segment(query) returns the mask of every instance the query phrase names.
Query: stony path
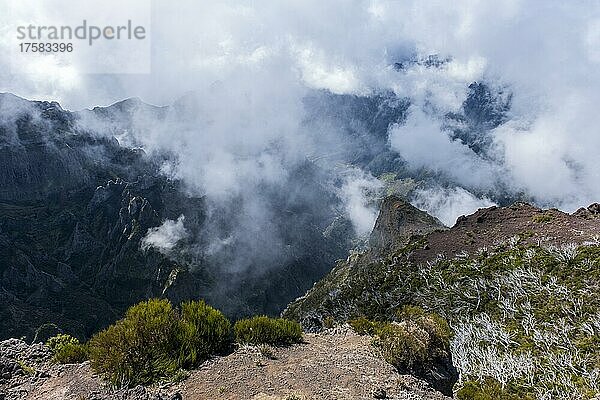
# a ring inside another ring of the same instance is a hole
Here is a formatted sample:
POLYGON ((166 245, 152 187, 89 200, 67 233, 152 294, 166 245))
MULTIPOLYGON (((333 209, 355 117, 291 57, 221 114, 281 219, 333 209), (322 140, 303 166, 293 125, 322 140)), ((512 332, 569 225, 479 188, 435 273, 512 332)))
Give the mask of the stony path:
MULTIPOLYGON (((159 388, 147 389, 142 387, 116 391, 111 389, 92 373, 88 363, 59 366, 48 363, 48 355, 46 346, 36 345, 34 358, 23 360, 35 367, 35 375, 20 374, 0 383, 0 400, 183 400, 237 399, 244 400, 350 400, 382 398, 402 400, 443 400, 448 398, 429 388, 426 383, 412 377, 398 374, 393 367, 381 359, 369 342, 369 338, 356 335, 347 326, 317 334, 306 334, 304 343, 285 348, 241 347, 230 355, 215 358, 205 363, 182 382, 159 388)), ((24 342, 13 340, 7 348, 13 348, 20 358, 30 351, 24 342)))
POLYGON ((442 395, 429 389, 423 382, 409 376, 399 375, 394 368, 377 356, 367 337, 363 337, 342 329, 342 331, 325 333, 316 335, 310 334, 305 335, 305 343, 282 349, 274 349, 271 357, 261 354, 260 348, 252 347, 241 348, 230 356, 215 359, 205 364, 191 375, 182 386, 181 391, 184 399, 283 399, 287 400, 298 399, 367 399, 380 398, 403 399, 446 399, 442 395))

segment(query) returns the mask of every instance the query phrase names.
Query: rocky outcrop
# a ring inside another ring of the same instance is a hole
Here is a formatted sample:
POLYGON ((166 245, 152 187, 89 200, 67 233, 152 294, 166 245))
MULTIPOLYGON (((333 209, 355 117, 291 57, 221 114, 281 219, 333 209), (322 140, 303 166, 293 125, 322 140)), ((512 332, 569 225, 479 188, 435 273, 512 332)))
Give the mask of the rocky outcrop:
POLYGON ((574 214, 576 216, 587 219, 593 219, 600 218, 600 203, 594 203, 592 204, 586 208, 581 208, 577 210, 574 214))
POLYGON ((481 248, 491 248, 511 237, 519 236, 524 244, 562 245, 568 243, 579 244, 596 240, 600 235, 600 227, 599 220, 594 212, 598 206, 592 205, 586 209, 569 214, 556 209, 541 209, 530 204, 519 202, 506 207, 492 207, 481 209, 470 215, 459 217, 455 225, 449 230, 442 232, 434 232, 427 236, 426 245, 414 250, 410 258, 415 262, 425 262, 434 259, 440 255, 451 257, 461 254, 473 255, 481 248))
MULTIPOLYGON (((569 387, 571 372, 552 357, 544 358, 549 352, 555 355, 537 335, 542 331, 550 335, 571 332, 564 341, 568 354, 583 354, 582 359, 597 360, 598 347, 580 347, 579 342, 590 333, 578 334, 583 321, 595 320, 600 309, 598 280, 600 245, 600 219, 596 217, 597 204, 568 215, 556 209, 544 210, 525 203, 516 203, 510 206, 481 209, 471 215, 460 217, 452 228, 411 238, 408 245, 380 253, 372 249, 353 254, 336 265, 327 277, 316 283, 311 290, 288 306, 282 315, 300 322, 307 331, 318 332, 333 321, 343 322, 360 317, 398 323, 398 314, 406 305, 417 306, 439 314, 449 321, 456 334, 451 343, 452 360, 462 376, 458 389, 469 380, 476 380, 481 376, 490 376, 499 381, 505 378, 502 371, 494 369, 501 360, 516 360, 526 352, 528 356, 518 361, 535 367, 544 383, 524 381, 533 373, 526 370, 511 380, 516 398, 524 397, 523 393, 550 393, 560 374, 562 389, 573 398, 581 398, 595 382, 584 382, 581 388, 569 387), (489 340, 490 335, 514 335, 517 340, 508 346, 500 339, 489 340), (580 314, 572 314, 582 303, 587 308, 580 314), (567 326, 555 324, 557 320, 568 321, 567 326)), ((420 364, 421 371, 413 371, 447 392, 456 376, 446 357, 437 364, 420 364)), ((583 364, 587 375, 597 367, 591 362, 583 364)))
POLYGON ((478 210, 471 215, 459 217, 455 225, 449 229, 440 228, 435 219, 395 197, 389 197, 383 202, 381 211, 372 235, 373 247, 361 253, 349 256, 347 260, 338 262, 327 277, 317 283, 303 296, 288 305, 283 315, 301 322, 306 330, 317 331, 321 329, 325 318, 333 316, 342 321, 362 314, 386 319, 385 311, 374 312, 372 308, 362 305, 367 295, 363 289, 374 291, 375 298, 368 301, 384 304, 385 291, 395 291, 406 292, 406 296, 393 299, 394 305, 410 304, 410 282, 401 281, 398 288, 391 285, 397 280, 385 281, 387 274, 402 277, 402 271, 397 269, 399 265, 411 274, 422 265, 447 258, 476 256, 481 249, 490 249, 513 239, 524 245, 558 246, 572 244, 598 243, 600 236, 600 220, 595 214, 598 207, 594 204, 569 215, 556 209, 543 210, 526 203, 516 203, 507 207, 492 207, 478 210), (349 281, 361 282, 359 287, 348 286, 349 281), (429 234, 414 236, 412 232, 425 232, 429 234), (386 284, 385 288, 377 289, 378 284, 386 284), (386 250, 381 251, 381 244, 387 245, 386 250), (361 289, 360 285, 370 286, 361 289), (330 314, 335 308, 335 315, 330 314))
POLYGON ((413 206, 407 201, 395 196, 388 196, 383 201, 381 205, 379 215, 377 219, 369 241, 372 250, 378 253, 383 253, 404 246, 415 236, 422 236, 437 230, 446 230, 447 228, 436 218, 420 210, 413 206))
POLYGON ((21 340, 15 339, 11 339, 0 342, 0 398, 5 399, 16 399, 23 398, 22 394, 27 392, 26 386, 38 384, 49 376, 48 369, 50 365, 51 355, 50 351, 45 345, 41 344, 29 345, 21 340))

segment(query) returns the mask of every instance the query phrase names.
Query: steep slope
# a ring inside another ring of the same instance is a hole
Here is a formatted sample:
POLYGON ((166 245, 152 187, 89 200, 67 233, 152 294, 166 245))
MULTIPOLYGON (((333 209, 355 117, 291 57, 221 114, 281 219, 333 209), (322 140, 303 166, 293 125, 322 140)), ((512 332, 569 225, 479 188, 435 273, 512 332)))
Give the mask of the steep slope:
POLYGON ((3 93, 0 97, 0 169, 0 290, 2 322, 0 326, 0 337, 27 336, 32 340, 38 327, 53 324, 82 337, 113 320, 123 304, 147 294, 158 278, 155 273, 162 265, 173 265, 157 253, 140 264, 136 283, 124 281, 115 271, 131 268, 127 256, 136 251, 135 244, 148 227, 160 224, 160 217, 141 193, 162 182, 153 179, 137 180, 144 174, 154 174, 157 168, 142 152, 122 147, 111 137, 95 137, 76 128, 76 115, 61 109, 57 103, 31 102, 3 93), (113 292, 117 283, 128 288, 121 292, 113 292), (112 181, 117 176, 126 179, 112 181))
POLYGON ((442 231, 447 229, 440 221, 423 211, 416 208, 406 201, 396 196, 392 195, 385 198, 382 203, 381 208, 370 237, 369 243, 372 250, 379 254, 385 253, 408 244, 412 237, 425 235, 438 230, 442 231))
MULTIPOLYGON (((282 315, 300 321, 307 330, 319 331, 326 320, 344 321, 359 316, 385 320, 394 319, 398 309, 407 304, 417 305, 444 316, 450 323, 455 334, 452 344, 453 360, 461 375, 457 388, 501 387, 507 396, 518 398, 592 398, 600 393, 600 323, 598 319, 600 312, 600 215, 596 204, 570 215, 556 210, 540 210, 525 203, 503 208, 488 208, 459 219, 451 229, 413 238, 409 244, 378 256, 372 250, 352 255, 345 261, 339 262, 329 275, 318 283, 304 296, 289 305, 282 315)), ((382 216, 390 211, 383 209, 382 216)))

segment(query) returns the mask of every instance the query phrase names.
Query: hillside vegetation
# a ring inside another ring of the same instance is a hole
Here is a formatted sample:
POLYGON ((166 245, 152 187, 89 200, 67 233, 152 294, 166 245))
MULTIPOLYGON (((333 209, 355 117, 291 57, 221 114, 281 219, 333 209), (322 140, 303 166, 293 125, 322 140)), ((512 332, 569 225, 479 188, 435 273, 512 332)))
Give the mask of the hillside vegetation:
POLYGON ((598 235, 578 244, 570 243, 557 244, 551 237, 532 239, 534 232, 524 232, 498 242, 492 247, 481 247, 472 254, 463 251, 449 256, 439 255, 433 259, 416 261, 414 255, 428 246, 427 237, 413 237, 410 244, 378 258, 369 251, 353 255, 336 266, 331 273, 304 296, 289 306, 283 316, 299 320, 307 330, 318 331, 326 320, 347 321, 361 316, 375 320, 393 320, 404 305, 415 305, 444 317, 449 323, 453 332, 451 347, 453 362, 461 374, 455 390, 459 399, 590 399, 600 394, 600 243, 598 235))

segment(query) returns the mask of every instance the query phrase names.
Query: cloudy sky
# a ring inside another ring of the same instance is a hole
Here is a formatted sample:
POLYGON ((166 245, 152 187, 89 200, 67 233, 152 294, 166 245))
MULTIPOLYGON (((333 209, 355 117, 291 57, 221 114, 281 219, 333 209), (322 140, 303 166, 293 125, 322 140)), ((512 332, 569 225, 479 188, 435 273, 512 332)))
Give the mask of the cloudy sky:
MULTIPOLYGON (((389 142, 414 168, 425 167, 451 176, 457 187, 434 193, 423 192, 419 202, 449 223, 458 215, 492 202, 472 195, 469 189, 489 190, 498 185, 529 194, 539 205, 559 207, 570 211, 600 199, 600 128, 596 118, 600 94, 600 3, 595 1, 479 1, 367 0, 363 1, 313 0, 265 1, 156 1, 140 3, 123 1, 81 2, 78 9, 52 7, 50 2, 23 0, 0 0, 0 8, 12 11, 0 14, 0 50, 4 55, 15 54, 15 21, 75 19, 83 12, 97 19, 142 21, 149 26, 150 73, 88 74, 89 67, 109 58, 126 59, 128 52, 74 51, 68 62, 59 63, 51 56, 16 70, 11 56, 0 57, 0 90, 28 98, 58 100, 65 108, 78 109, 110 104, 127 97, 138 97, 151 104, 167 104, 192 91, 200 94, 215 123, 206 128, 210 145, 220 144, 212 157, 190 156, 190 164, 215 162, 218 170, 238 168, 230 156, 240 151, 255 154, 253 148, 283 137, 286 144, 297 149, 310 147, 299 128, 303 113, 301 99, 311 89, 327 89, 334 93, 361 94, 390 90, 413 101, 406 125, 390 127, 389 142), (509 120, 491 132, 494 158, 482 158, 461 143, 451 139, 442 127, 442 116, 459 109, 466 96, 468 84, 481 80, 513 94, 509 120), (443 68, 426 68, 416 64, 400 75, 393 67, 394 62, 433 54, 452 58, 443 68), (120 10, 104 16, 105 9, 120 10)), ((235 187, 241 176, 219 175, 218 183, 208 181, 213 174, 205 174, 200 182, 218 195, 235 187)), ((270 174, 269 179, 281 179, 280 159, 262 159, 259 174, 270 174)), ((185 131, 175 138, 153 137, 154 142, 185 148, 190 139, 185 131)), ((189 180, 194 171, 182 172, 189 180)))

